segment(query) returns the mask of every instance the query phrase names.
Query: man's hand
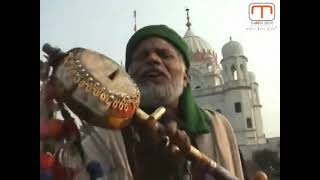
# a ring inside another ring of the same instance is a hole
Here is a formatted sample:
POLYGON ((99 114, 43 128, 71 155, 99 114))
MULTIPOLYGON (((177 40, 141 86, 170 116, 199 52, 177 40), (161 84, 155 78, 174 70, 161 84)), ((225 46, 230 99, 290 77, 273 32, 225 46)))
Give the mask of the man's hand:
POLYGON ((169 147, 172 152, 178 155, 180 155, 178 154, 184 155, 190 152, 191 142, 189 137, 185 131, 178 129, 177 121, 171 120, 173 121, 168 122, 165 124, 164 124, 166 128, 166 134, 170 135, 169 144, 170 142, 169 147))
POLYGON ((185 131, 184 130, 180 130, 178 125, 181 124, 181 120, 175 112, 170 109, 167 109, 160 122, 165 126, 165 131, 164 133, 168 135, 170 138, 170 144, 173 151, 174 152, 176 152, 178 147, 181 153, 184 154, 188 153, 190 150, 191 146, 191 142, 189 137, 185 131))
POLYGON ((149 128, 140 123, 136 124, 139 132, 141 141, 139 147, 139 154, 143 155, 146 160, 145 163, 149 164, 146 168, 151 168, 150 171, 154 168, 161 174, 165 176, 176 175, 181 168, 185 167, 186 161, 187 160, 183 157, 190 151, 191 143, 190 139, 185 131, 179 129, 178 122, 180 121, 178 116, 170 110, 166 110, 166 112, 158 122, 163 126, 158 131, 149 128), (169 143, 166 143, 166 136, 169 136, 169 143))
POLYGON ((191 142, 189 137, 186 132, 180 129, 179 128, 179 124, 180 120, 176 113, 167 108, 166 112, 161 119, 160 122, 164 127, 160 133, 162 138, 162 139, 166 139, 164 137, 168 136, 169 142, 167 143, 160 143, 162 144, 160 153, 161 160, 163 164, 163 165, 168 167, 167 170, 174 174, 177 173, 178 169, 185 167, 186 162, 185 155, 187 155, 190 151, 191 146, 191 142), (169 146, 164 146, 165 144, 169 146))

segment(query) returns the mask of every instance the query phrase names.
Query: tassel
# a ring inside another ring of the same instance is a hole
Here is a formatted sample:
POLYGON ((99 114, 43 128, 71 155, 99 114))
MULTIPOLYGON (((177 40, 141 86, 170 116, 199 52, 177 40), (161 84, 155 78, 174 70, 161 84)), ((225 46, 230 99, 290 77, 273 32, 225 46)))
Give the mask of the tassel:
POLYGON ((53 180, 53 174, 51 169, 45 169, 47 170, 42 169, 42 171, 40 168, 40 180, 53 180))
POLYGON ((87 171, 90 175, 90 179, 93 180, 97 180, 98 178, 102 178, 104 176, 102 168, 99 162, 94 160, 92 162, 91 160, 88 164, 86 169, 87 171))
POLYGON ((44 170, 52 169, 54 165, 55 161, 53 155, 51 153, 47 152, 48 153, 40 153, 40 168, 44 170))
POLYGON ((71 115, 65 108, 64 104, 62 103, 57 104, 59 105, 61 112, 62 115, 64 119, 64 135, 68 141, 73 141, 73 145, 79 150, 82 161, 85 163, 85 158, 84 151, 81 144, 81 140, 80 133, 76 124, 75 120, 71 115))

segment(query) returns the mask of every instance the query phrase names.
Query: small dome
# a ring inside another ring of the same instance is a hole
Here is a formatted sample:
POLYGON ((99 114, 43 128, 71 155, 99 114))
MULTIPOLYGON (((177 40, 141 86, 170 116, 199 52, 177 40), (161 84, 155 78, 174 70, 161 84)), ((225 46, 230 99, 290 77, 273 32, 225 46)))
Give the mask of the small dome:
POLYGON ((238 42, 236 41, 232 41, 231 37, 230 39, 231 40, 222 47, 222 52, 223 58, 231 57, 232 56, 244 56, 242 45, 238 42))
POLYGON ((192 29, 188 29, 183 38, 191 50, 193 54, 201 52, 199 53, 213 54, 213 50, 208 42, 207 42, 200 37, 195 35, 194 34, 191 30, 192 29))

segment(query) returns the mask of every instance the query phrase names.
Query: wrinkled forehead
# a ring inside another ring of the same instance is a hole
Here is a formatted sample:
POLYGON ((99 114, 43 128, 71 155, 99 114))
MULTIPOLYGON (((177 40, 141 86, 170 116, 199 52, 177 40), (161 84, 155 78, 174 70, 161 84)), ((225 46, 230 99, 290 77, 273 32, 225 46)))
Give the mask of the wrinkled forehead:
POLYGON ((150 37, 143 40, 139 43, 138 44, 133 51, 132 56, 133 57, 138 53, 146 51, 149 51, 157 49, 167 50, 177 54, 177 55, 180 54, 178 50, 171 44, 166 40, 162 38, 158 37, 150 37))

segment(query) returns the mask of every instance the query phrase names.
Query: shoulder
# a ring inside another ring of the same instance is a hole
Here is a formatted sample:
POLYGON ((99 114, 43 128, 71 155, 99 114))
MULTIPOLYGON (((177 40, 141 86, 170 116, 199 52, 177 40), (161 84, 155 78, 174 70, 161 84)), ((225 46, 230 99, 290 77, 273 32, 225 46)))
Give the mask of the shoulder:
POLYGON ((212 121, 219 122, 225 124, 229 126, 230 125, 228 120, 225 116, 218 112, 207 108, 202 108, 207 114, 210 120, 212 121))
MULTIPOLYGON (((222 158, 225 166, 239 177, 243 177, 243 175, 241 161, 239 153, 238 145, 234 131, 229 121, 225 116, 218 112, 210 110, 211 109, 204 109, 204 110, 208 115, 210 120, 209 121, 210 127, 211 125, 212 132, 211 132, 216 141, 216 144, 218 148, 222 158)), ((244 178, 239 178, 242 179, 244 178)))
POLYGON ((209 124, 211 124, 213 126, 219 126, 217 127, 221 128, 223 127, 229 134, 234 136, 234 131, 229 121, 225 116, 218 112, 210 109, 204 108, 202 108, 207 114, 209 118, 209 124))

